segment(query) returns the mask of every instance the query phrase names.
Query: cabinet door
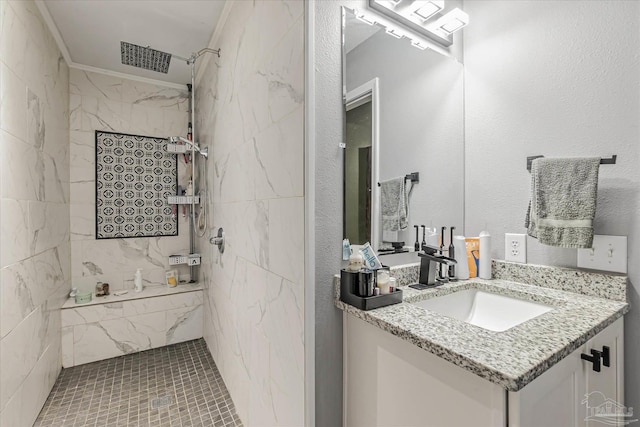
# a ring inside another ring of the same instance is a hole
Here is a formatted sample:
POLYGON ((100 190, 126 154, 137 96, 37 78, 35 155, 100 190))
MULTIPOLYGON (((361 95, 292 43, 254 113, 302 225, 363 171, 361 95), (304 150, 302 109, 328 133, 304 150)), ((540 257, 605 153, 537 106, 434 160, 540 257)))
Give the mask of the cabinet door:
POLYGON ((505 389, 417 347, 353 316, 344 313, 344 411, 343 426, 348 427, 372 427, 376 426, 417 427, 431 426, 436 427, 467 427, 471 426, 492 427, 504 427, 506 423, 505 389))
POLYGON ((617 405, 623 405, 623 322, 622 317, 518 392, 508 392, 509 427, 603 427, 602 419, 595 421, 592 416, 605 410, 615 410, 617 405), (599 372, 594 371, 592 363, 581 358, 582 354, 590 355, 591 349, 602 351, 604 346, 609 346, 610 358, 610 367, 602 365, 599 372))
POLYGON ((624 401, 624 394, 623 369, 624 365, 623 356, 624 352, 623 345, 623 319, 621 318, 603 331, 587 342, 585 353, 589 354, 592 349, 603 352, 606 346, 609 350, 609 368, 601 363, 600 372, 593 371, 593 363, 584 360, 582 368, 584 372, 586 389, 581 403, 586 425, 592 427, 599 427, 603 425, 602 420, 597 421, 592 418, 594 414, 603 412, 610 413, 623 409, 624 401))
POLYGON ((519 391, 508 393, 509 419, 508 427, 584 427, 584 415, 579 410, 580 403, 584 396, 585 380, 580 353, 586 348, 586 344, 563 359, 554 366, 519 391))

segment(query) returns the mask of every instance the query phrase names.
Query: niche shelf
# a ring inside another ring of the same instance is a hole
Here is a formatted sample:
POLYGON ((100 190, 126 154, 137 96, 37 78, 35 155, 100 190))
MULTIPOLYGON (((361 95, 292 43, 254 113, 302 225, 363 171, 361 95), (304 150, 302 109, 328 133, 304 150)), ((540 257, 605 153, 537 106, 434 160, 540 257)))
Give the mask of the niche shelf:
POLYGON ((179 204, 177 205, 186 204, 198 204, 200 201, 200 196, 180 196, 176 195, 174 196, 168 196, 168 203, 171 204, 179 204))

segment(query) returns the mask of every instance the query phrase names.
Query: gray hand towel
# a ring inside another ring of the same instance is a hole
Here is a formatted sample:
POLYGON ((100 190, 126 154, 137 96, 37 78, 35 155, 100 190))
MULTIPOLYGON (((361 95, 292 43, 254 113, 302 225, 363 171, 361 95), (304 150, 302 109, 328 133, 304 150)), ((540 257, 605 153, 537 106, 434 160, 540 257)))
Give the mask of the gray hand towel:
POLYGON ((591 248, 593 240, 593 221, 596 210, 597 189, 600 158, 539 158, 532 161, 531 174, 531 198, 524 225, 528 228, 528 235, 538 239, 541 243, 552 246, 568 248, 591 248))
POLYGON ((408 196, 406 192, 405 177, 391 179, 387 181, 381 182, 381 210, 383 230, 390 231, 397 231, 406 229, 408 225, 408 196))

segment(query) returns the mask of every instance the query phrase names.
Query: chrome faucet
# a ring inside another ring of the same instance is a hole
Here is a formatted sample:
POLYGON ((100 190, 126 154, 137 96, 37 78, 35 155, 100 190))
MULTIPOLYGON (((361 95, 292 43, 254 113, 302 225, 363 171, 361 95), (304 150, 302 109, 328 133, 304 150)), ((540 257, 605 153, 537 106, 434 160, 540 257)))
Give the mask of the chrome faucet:
POLYGON ((424 253, 420 252, 418 255, 421 259, 419 279, 419 284, 409 286, 416 289, 423 289, 438 286, 447 282, 449 279, 441 274, 442 270, 441 266, 453 266, 457 264, 457 260, 436 253, 441 250, 440 248, 423 244, 422 250, 423 248, 424 253), (437 278, 436 276, 436 272, 438 272, 437 278))

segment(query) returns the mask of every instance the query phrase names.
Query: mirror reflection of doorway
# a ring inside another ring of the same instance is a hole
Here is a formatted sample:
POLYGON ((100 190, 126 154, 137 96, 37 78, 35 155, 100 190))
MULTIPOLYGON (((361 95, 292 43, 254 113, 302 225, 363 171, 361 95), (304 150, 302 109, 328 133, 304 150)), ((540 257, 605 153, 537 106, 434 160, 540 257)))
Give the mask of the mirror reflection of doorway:
POLYGON ((372 108, 371 95, 347 106, 346 117, 346 140, 344 172, 344 185, 345 199, 343 216, 345 235, 349 240, 351 244, 361 245, 371 240, 371 206, 372 184, 372 108))

